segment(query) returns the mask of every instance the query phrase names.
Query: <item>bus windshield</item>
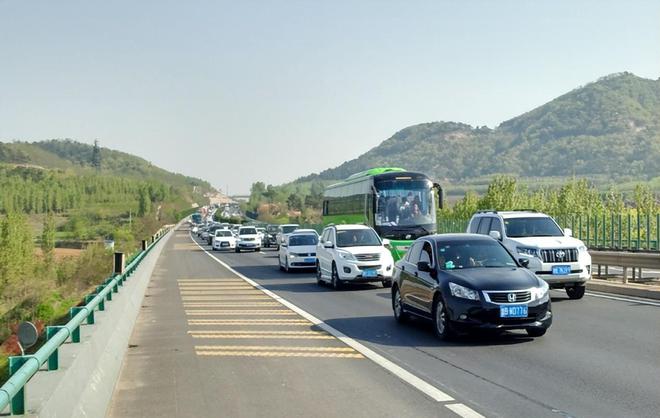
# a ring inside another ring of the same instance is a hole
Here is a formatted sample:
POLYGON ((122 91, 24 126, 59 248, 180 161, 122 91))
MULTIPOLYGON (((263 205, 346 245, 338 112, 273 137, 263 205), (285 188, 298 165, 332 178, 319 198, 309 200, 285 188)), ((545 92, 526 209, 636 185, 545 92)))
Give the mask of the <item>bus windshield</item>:
POLYGON ((377 197, 375 222, 376 226, 406 226, 435 224, 436 219, 435 212, 434 195, 431 182, 426 180, 410 181, 392 180, 390 181, 382 181, 375 184, 378 193, 377 197))

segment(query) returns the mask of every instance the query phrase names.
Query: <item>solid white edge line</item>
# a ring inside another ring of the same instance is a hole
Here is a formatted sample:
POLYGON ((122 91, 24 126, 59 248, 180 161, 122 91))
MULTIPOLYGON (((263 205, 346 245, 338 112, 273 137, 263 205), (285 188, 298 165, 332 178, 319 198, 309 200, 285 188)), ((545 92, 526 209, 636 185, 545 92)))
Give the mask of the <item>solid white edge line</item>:
POLYGON ((649 301, 642 299, 629 298, 627 297, 613 296, 597 293, 590 292, 586 292, 586 295, 594 297, 613 300, 626 302, 637 303, 652 306, 660 307, 660 302, 655 302, 649 301))
POLYGON ((285 299, 265 288, 256 282, 240 273, 225 263, 214 256, 196 242, 190 234, 191 240, 203 251, 210 257, 224 267, 253 286, 319 327, 362 354, 380 366, 415 388, 438 402, 446 402, 455 401, 453 398, 434 386, 404 369, 355 340, 347 336, 340 331, 336 329, 285 299))
POLYGON ((486 418, 467 406, 461 403, 457 403, 455 404, 450 404, 444 405, 453 412, 460 416, 464 418, 486 418))

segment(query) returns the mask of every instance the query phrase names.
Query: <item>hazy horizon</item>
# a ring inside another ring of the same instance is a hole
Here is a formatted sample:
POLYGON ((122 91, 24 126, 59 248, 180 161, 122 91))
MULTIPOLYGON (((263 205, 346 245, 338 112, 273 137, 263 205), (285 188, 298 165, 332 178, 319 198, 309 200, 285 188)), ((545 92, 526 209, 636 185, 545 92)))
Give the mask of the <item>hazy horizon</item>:
POLYGON ((97 138, 102 146, 134 154, 168 170, 199 177, 232 194, 245 194, 255 180, 277 185, 336 165, 359 156, 407 126, 434 121, 452 121, 492 127, 541 105, 573 89, 611 73, 627 71, 652 80, 660 77, 660 4, 652 1, 610 2, 595 1, 573 2, 475 1, 458 4, 430 1, 397 2, 381 1, 311 3, 303 1, 242 3, 199 1, 184 4, 170 1, 93 3, 82 1, 0 2, 0 57, 5 64, 0 69, 0 141, 37 141, 64 137, 91 144, 97 138))

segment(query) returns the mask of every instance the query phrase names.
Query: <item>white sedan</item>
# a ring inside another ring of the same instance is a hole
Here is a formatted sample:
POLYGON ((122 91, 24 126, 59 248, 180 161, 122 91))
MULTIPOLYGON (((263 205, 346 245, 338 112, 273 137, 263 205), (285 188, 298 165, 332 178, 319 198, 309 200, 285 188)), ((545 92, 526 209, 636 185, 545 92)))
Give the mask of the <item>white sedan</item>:
POLYGON ((226 229, 219 229, 215 231, 215 235, 212 241, 212 251, 221 250, 232 250, 236 248, 236 239, 230 230, 226 229))
POLYGON ((315 268, 317 259, 316 254, 318 239, 318 234, 314 231, 304 231, 300 230, 285 236, 280 246, 279 253, 279 266, 280 270, 289 271, 296 268, 315 268))

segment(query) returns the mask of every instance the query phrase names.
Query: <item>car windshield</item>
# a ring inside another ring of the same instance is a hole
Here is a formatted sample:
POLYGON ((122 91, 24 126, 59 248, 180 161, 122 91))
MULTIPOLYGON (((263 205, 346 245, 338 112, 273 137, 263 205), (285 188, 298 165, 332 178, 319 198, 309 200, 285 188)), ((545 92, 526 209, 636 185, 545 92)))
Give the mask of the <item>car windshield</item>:
POLYGON ((276 226, 268 226, 267 228, 267 232, 271 234, 273 234, 277 233, 278 229, 278 227, 276 226))
POLYGON ((513 267, 517 265, 515 261, 512 257, 498 242, 487 240, 460 240, 458 241, 438 241, 437 246, 437 251, 438 265, 441 270, 449 270, 475 268, 490 268, 513 267))
POLYGON ((218 237, 231 237, 232 235, 231 231, 227 230, 217 230, 215 236, 218 237))
POLYGON ((373 246, 377 246, 381 245, 380 237, 371 229, 351 229, 347 230, 337 230, 337 247, 373 246))
POLYGON ((257 233, 255 228, 241 228, 239 231, 239 235, 253 235, 257 234, 257 233))
POLYGON ((289 247, 298 246, 313 246, 317 244, 318 242, 317 236, 309 234, 311 235, 294 235, 289 238, 289 247))
POLYGON ((297 225, 292 225, 288 226, 282 226, 282 233, 287 234, 292 232, 299 228, 298 227, 297 225))
POLYGON ((563 232, 550 217, 530 217, 526 218, 513 218, 505 219, 504 222, 507 236, 512 238, 521 237, 532 237, 555 236, 563 236, 563 232))
POLYGON ((375 223, 379 226, 396 226, 419 225, 435 224, 435 212, 434 195, 431 182, 426 180, 412 181, 406 181, 382 181, 377 183, 377 205, 375 223))

